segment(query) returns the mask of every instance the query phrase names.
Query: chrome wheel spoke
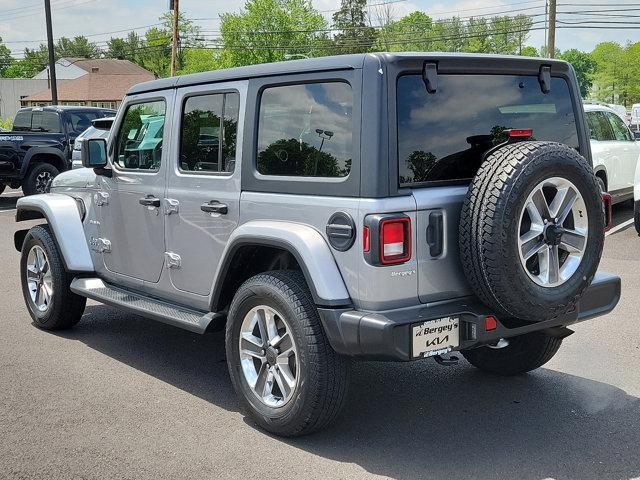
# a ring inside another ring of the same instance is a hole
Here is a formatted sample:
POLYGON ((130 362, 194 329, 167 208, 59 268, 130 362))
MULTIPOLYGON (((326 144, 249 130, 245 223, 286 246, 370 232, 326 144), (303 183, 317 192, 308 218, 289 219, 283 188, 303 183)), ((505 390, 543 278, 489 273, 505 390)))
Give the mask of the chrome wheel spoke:
POLYGON ((260 359, 265 359, 264 350, 262 347, 262 343, 260 339, 249 333, 242 333, 241 342, 241 349, 242 353, 260 359))
POLYGON ((578 192, 571 186, 559 189, 550 207, 551 216, 560 224, 561 224, 565 221, 572 209, 578 197, 578 192))
POLYGON ((279 388, 281 392, 285 398, 289 396, 295 386, 295 379, 288 368, 289 367, 283 366, 277 366, 274 370, 274 376, 279 388))
POLYGON ((560 274, 559 252, 557 244, 549 247, 548 264, 549 264, 548 275, 548 282, 553 285, 558 283, 560 274))
POLYGON ((28 266, 27 269, 27 279, 30 281, 36 281, 39 277, 38 273, 39 273, 35 266, 28 266))
POLYGON ((255 312, 257 319, 258 327, 259 329, 262 346, 265 347, 268 345, 268 333, 265 318, 264 310, 260 309, 255 312))
POLYGON ((550 217, 549 207, 541 187, 539 187, 533 194, 531 199, 534 206, 538 213, 538 216, 544 220, 548 220, 550 217))
POLYGON ((580 232, 573 230, 565 230, 562 237, 561 246, 569 252, 574 253, 581 253, 585 250, 586 242, 586 237, 580 232))
POLYGON ((263 393, 265 390, 267 382, 267 378, 269 373, 269 369, 266 364, 263 363, 260 368, 257 377, 254 387, 254 391, 259 392, 259 396, 263 396, 263 393))
POLYGON ((545 244, 541 237, 542 233, 539 231, 534 230, 530 230, 523 235, 519 238, 521 253, 526 261, 539 251, 545 244))

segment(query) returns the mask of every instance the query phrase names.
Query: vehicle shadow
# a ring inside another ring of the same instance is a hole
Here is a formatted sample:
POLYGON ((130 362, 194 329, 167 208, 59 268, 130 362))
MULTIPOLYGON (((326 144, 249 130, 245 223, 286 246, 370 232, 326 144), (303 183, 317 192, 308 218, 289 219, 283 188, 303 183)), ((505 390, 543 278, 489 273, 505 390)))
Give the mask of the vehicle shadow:
MULTIPOLYGON (((283 439, 265 434, 266 438, 339 462, 357 464, 369 473, 399 479, 415 478, 498 479, 595 479, 610 478, 631 479, 640 476, 640 400, 611 385, 543 368, 531 374, 507 379, 481 373, 462 361, 455 367, 442 367, 429 360, 409 363, 353 362, 349 393, 343 414, 333 427, 314 435, 293 439, 283 439)), ((228 410, 238 410, 227 372, 224 354, 224 335, 220 332, 201 336, 102 306, 88 306, 82 322, 73 330, 60 334, 66 338, 78 340, 104 354, 228 410)))
POLYGON ((20 197, 14 196, 0 196, 0 211, 7 210, 15 209, 16 207, 17 202, 20 197))

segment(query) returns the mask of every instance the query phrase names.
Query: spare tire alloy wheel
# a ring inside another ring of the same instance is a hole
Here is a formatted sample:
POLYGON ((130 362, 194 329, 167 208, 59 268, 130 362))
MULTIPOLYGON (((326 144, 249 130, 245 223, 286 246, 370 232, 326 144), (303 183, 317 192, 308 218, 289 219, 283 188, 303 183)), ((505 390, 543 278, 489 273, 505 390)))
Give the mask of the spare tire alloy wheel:
POLYGON ((555 287, 563 284, 575 273, 582 260, 587 241, 589 224, 584 199, 574 184, 564 178, 554 177, 540 182, 531 192, 526 200, 520 216, 519 229, 519 246, 520 260, 524 269, 535 283, 544 287, 555 287))
POLYGON ((505 145, 490 153, 480 167, 469 188, 460 214, 460 257, 469 285, 480 300, 498 316, 536 322, 572 312, 596 273, 604 242, 604 220, 601 193, 591 164, 574 149, 555 142, 525 141, 505 145))
POLYGON ((241 365, 245 380, 253 392, 261 402, 270 407, 280 407, 284 405, 290 400, 297 385, 297 373, 299 369, 297 350, 288 324, 283 315, 267 305, 260 305, 250 310, 246 315, 241 326, 239 341, 239 348, 241 365))

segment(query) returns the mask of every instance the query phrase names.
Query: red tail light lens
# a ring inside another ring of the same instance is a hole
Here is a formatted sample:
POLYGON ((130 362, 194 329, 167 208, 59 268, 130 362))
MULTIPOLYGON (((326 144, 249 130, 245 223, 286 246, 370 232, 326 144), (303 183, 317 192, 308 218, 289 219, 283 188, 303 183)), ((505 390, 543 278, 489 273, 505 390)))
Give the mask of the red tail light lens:
POLYGON ((409 217, 403 217, 399 218, 385 219, 380 222, 380 262, 385 265, 406 262, 411 258, 411 223, 409 217))
POLYGON ((605 218, 605 226, 604 231, 606 232, 610 230, 613 226, 612 219, 612 196, 608 193, 602 193, 603 206, 604 210, 605 218))
POLYGON ((370 231, 369 227, 365 226, 363 229, 363 250, 366 254, 366 252, 370 252, 370 231))
POLYGON ((528 138, 532 137, 533 133, 533 129, 510 129, 506 131, 508 132, 507 133, 510 138, 528 138))

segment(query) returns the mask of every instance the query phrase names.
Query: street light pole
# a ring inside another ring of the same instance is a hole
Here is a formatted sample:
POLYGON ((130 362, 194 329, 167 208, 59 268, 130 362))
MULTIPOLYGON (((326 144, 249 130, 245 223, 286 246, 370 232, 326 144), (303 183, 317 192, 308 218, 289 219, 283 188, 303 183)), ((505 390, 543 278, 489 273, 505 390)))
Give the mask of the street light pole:
POLYGON ((171 75, 174 76, 176 75, 177 51, 179 39, 179 23, 178 19, 179 15, 179 0, 173 0, 173 41, 172 45, 171 68, 171 75))
POLYGON ((48 51, 49 73, 51 89, 52 101, 52 105, 58 104, 56 70, 55 65, 55 55, 53 38, 50 0, 44 0, 46 21, 48 51))

